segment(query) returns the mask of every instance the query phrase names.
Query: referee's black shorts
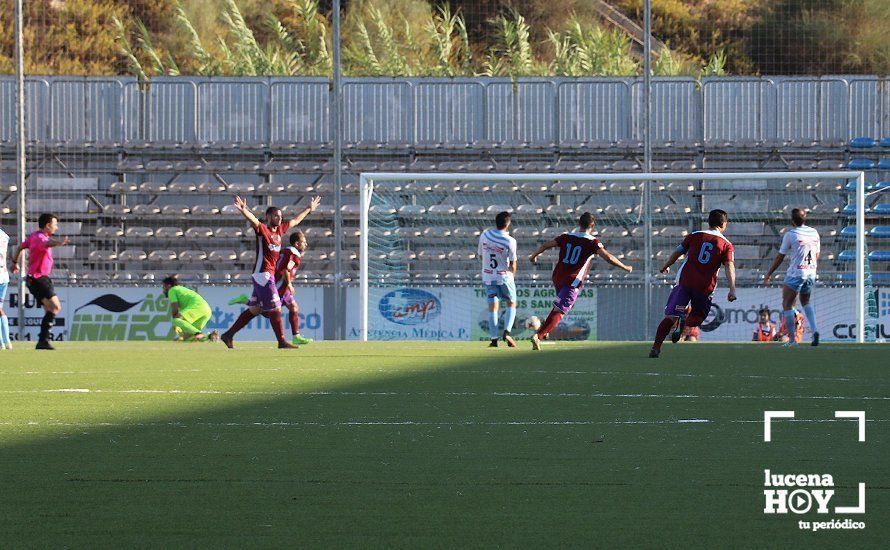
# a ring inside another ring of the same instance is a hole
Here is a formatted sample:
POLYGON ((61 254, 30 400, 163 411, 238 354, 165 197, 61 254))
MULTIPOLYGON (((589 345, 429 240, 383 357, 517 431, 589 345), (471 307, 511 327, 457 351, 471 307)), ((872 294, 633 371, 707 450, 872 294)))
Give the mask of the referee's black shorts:
POLYGON ((29 291, 36 300, 37 304, 42 305, 43 299, 50 299, 56 296, 52 280, 47 276, 36 278, 29 276, 26 279, 26 285, 29 291))

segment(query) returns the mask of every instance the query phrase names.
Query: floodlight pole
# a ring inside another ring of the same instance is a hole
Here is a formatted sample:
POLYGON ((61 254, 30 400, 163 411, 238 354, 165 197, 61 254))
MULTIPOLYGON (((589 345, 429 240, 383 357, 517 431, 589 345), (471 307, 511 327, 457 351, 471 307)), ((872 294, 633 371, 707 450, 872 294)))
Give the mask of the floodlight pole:
MULTIPOLYGON (((644 66, 643 83, 643 122, 642 127, 644 151, 644 161, 643 172, 648 174, 652 172, 651 114, 651 0, 644 0, 644 32, 643 55, 644 66)), ((643 217, 645 234, 644 239, 644 315, 645 339, 650 339, 651 335, 650 322, 652 302, 652 292, 653 264, 652 260, 653 246, 652 240, 651 193, 652 180, 644 180, 643 185, 643 200, 641 212, 643 217)))
POLYGON ((343 238, 342 215, 342 134, 341 111, 342 78, 341 69, 341 28, 340 24, 341 6, 340 0, 333 0, 333 71, 331 115, 334 150, 334 213, 335 241, 333 309, 337 321, 334 333, 337 340, 345 338, 343 328, 344 324, 342 312, 343 307, 342 286, 342 242, 343 238))
MULTIPOLYGON (((26 223, 25 182, 26 177, 25 120, 25 97, 23 41, 23 0, 15 0, 15 48, 16 70, 16 129, 17 133, 16 164, 18 193, 17 197, 18 215, 18 237, 20 243, 25 239, 26 223)), ((25 339, 25 283, 26 265, 23 256, 20 261, 20 274, 18 286, 18 337, 20 341, 25 339)))

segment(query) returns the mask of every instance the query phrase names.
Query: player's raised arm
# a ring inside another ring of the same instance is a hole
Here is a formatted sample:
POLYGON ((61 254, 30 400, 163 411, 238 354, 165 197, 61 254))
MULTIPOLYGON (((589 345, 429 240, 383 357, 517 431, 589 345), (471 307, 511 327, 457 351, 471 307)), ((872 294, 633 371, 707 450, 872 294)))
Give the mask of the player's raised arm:
POLYGON ((303 221, 310 213, 317 209, 320 204, 321 200, 321 196, 316 196, 311 199, 309 206, 305 208, 290 221, 289 224, 292 227, 297 225, 303 221))
POLYGON ((260 221, 256 217, 250 210, 247 205, 246 201, 239 196, 235 195, 234 198, 234 204, 239 211, 242 215, 252 226, 255 230, 260 224, 260 221))
POLYGON ((624 270, 630 273, 633 271, 633 267, 627 265, 622 262, 616 257, 609 252, 603 247, 597 250, 597 254, 602 258, 608 263, 614 266, 624 270))
POLYGON ((529 259, 531 263, 536 263, 538 257, 547 250, 558 247, 559 245, 556 240, 551 240, 542 244, 535 252, 530 255, 529 259))

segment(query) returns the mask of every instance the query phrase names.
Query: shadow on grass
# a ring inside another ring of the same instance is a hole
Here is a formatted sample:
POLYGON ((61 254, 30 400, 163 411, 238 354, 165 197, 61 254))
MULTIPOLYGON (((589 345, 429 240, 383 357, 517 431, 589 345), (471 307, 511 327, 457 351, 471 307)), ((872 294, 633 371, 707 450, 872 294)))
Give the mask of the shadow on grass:
MULTIPOLYGON (((644 375, 657 369, 645 357, 646 346, 629 344, 600 348, 552 347, 539 354, 510 350, 470 353, 463 346, 449 358, 449 346, 394 346, 389 353, 381 346, 310 347, 297 361, 345 372, 304 392, 287 385, 302 376, 299 365, 279 377, 283 390, 258 389, 251 379, 251 355, 214 353, 212 376, 191 382, 191 390, 177 394, 159 372, 156 394, 93 393, 58 397, 53 413, 34 411, 41 422, 66 424, 72 400, 87 408, 110 407, 102 420, 62 426, 51 436, 0 447, 3 546, 508 546, 725 545, 754 546, 798 541, 796 518, 765 518, 762 513, 762 468, 785 467, 789 473, 809 472, 813 434, 824 434, 816 424, 806 436, 788 436, 793 448, 765 449, 757 423, 730 423, 731 419, 757 418, 773 401, 720 399, 724 393, 800 391, 800 383, 750 382, 733 390, 733 379, 644 375), (194 410, 139 416, 127 412, 134 399, 159 404, 195 399, 194 410), (393 375, 386 368, 395 362, 428 366, 393 375), (372 377, 355 381, 348 371, 372 377), (697 393, 708 398, 671 397, 697 393)), ((855 471, 856 460, 881 460, 876 450, 826 454, 835 469, 855 471)), ((668 372, 696 355, 686 350, 656 366, 668 372)), ((880 525, 874 526, 857 540, 880 536, 880 525)), ((114 381, 125 386, 130 373, 114 381)))

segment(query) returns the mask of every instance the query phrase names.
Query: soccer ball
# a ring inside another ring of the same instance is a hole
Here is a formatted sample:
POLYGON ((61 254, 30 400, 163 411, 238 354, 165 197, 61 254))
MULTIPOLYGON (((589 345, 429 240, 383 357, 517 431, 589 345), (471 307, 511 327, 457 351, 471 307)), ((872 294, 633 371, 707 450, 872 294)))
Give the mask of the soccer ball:
POLYGON ((536 316, 532 316, 527 319, 526 324, 526 328, 527 328, 533 331, 537 331, 541 325, 541 320, 536 316))

